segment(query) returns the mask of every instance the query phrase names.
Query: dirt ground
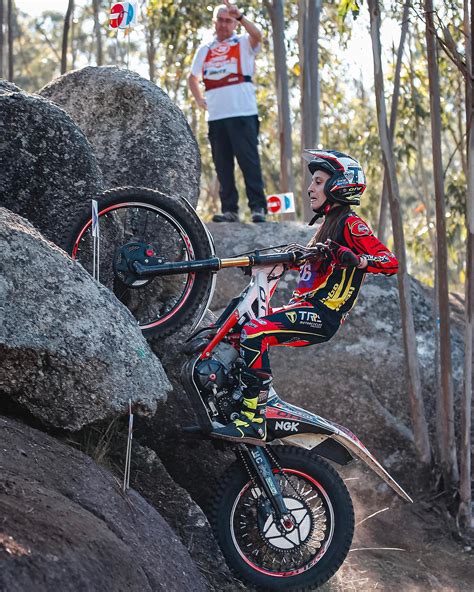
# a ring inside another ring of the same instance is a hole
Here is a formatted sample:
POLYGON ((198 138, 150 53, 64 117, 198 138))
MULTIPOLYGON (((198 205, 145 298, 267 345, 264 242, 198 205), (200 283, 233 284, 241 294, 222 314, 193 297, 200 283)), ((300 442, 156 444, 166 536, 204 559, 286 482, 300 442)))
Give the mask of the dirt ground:
POLYGON ((388 592, 419 592, 423 591, 474 592, 474 549, 465 541, 457 540, 455 524, 437 505, 433 506, 433 500, 425 499, 410 490, 407 479, 403 484, 414 499, 414 505, 398 499, 381 481, 368 470, 363 469, 360 463, 354 467, 349 467, 341 471, 353 498, 356 520, 355 534, 351 550, 344 564, 332 580, 320 589, 326 592, 365 592, 374 590, 388 592))

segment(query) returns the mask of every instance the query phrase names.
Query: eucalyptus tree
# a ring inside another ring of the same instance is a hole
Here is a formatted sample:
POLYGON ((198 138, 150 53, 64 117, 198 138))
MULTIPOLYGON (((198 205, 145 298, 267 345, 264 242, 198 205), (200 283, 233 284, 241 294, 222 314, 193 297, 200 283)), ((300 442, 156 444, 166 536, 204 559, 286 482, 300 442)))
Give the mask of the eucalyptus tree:
POLYGON ((380 140, 387 181, 395 246, 399 264, 398 282, 406 365, 407 365, 408 387, 416 450, 421 463, 428 469, 431 461, 431 452, 423 398, 421 388, 421 380, 410 290, 410 283, 407 267, 405 242, 398 182, 396 173, 394 152, 388 126, 384 92, 384 82, 381 55, 380 28, 380 8, 378 0, 368 0, 368 6, 370 13, 370 25, 373 55, 375 90, 380 140))
MULTIPOLYGON (((400 91, 400 83, 402 60, 405 47, 405 41, 408 30, 409 20, 410 4, 406 2, 403 8, 401 33, 397 55, 394 81, 390 115, 389 132, 391 143, 394 137, 400 91)), ((387 236, 387 232, 386 228, 387 224, 388 185, 385 171, 381 199, 379 220, 377 233, 381 241, 385 243, 387 236)))
POLYGON ((102 0, 93 0, 92 3, 93 16, 94 26, 93 31, 95 39, 96 47, 96 62, 97 66, 103 66, 103 39, 102 30, 100 20, 102 4, 102 0))
MULTIPOLYGON (((320 121, 320 89, 319 66, 319 36, 322 0, 299 0, 299 24, 298 37, 300 64, 301 121, 301 149, 317 147, 319 143, 320 121)), ((312 214, 308 199, 303 199, 303 212, 306 219, 311 218, 312 214)), ((306 190, 308 175, 304 162, 302 166, 303 195, 306 195, 306 190)))
POLYGON ((278 110, 278 121, 280 156, 280 190, 284 192, 290 191, 294 191, 294 185, 292 167, 292 146, 290 112, 289 93, 289 81, 286 54, 284 7, 284 0, 264 0, 264 4, 269 14, 272 25, 273 50, 274 54, 276 95, 278 110))
POLYGON ((463 526, 474 528, 474 524, 471 483, 472 479, 471 444, 472 433, 473 345, 474 333, 473 328, 474 318, 474 132, 473 128, 474 116, 474 13, 473 6, 465 0, 464 5, 464 23, 466 66, 466 126, 468 134, 467 145, 467 173, 468 189, 466 197, 466 227, 467 233, 466 246, 465 313, 465 346, 464 385, 461 410, 460 480, 460 498, 459 515, 463 526))
POLYGON ((74 0, 68 0, 68 4, 66 12, 64 19, 63 32, 62 44, 61 57, 61 69, 60 71, 63 75, 67 70, 67 60, 69 44, 69 33, 71 26, 74 8, 74 0))
POLYGON ((4 21, 4 1, 0 0, 0 78, 3 78, 3 70, 4 50, 4 35, 3 31, 4 21))
POLYGON ((426 36, 428 69, 430 92, 430 112, 432 140, 433 172, 435 192, 436 229, 437 245, 436 262, 439 314, 440 381, 441 389, 438 401, 437 418, 438 437, 437 441, 440 458, 440 463, 445 487, 449 488, 455 485, 459 478, 455 440, 454 419, 454 398, 452 376, 451 345, 449 309, 449 290, 446 230, 446 213, 442 159, 441 114, 439 73, 437 61, 438 50, 435 31, 433 14, 434 10, 432 0, 425 0, 424 5, 426 24, 426 36))
POLYGON ((149 77, 152 82, 156 82, 156 66, 157 52, 159 44, 159 36, 160 14, 161 10, 160 3, 156 0, 148 0, 144 13, 144 24, 146 47, 146 54, 148 65, 148 71, 149 77))
POLYGON ((13 30, 14 24, 14 9, 13 0, 7 0, 7 24, 8 46, 8 80, 13 82, 14 74, 14 61, 13 44, 14 34, 13 30))

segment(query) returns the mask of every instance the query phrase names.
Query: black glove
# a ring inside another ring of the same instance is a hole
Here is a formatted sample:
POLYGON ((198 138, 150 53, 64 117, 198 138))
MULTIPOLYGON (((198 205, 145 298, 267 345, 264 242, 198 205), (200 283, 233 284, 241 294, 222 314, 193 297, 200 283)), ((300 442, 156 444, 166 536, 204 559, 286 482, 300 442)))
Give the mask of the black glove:
POLYGON ((355 253, 350 249, 334 242, 329 239, 327 242, 331 253, 332 258, 335 264, 341 267, 356 267, 360 265, 361 261, 360 256, 355 253))

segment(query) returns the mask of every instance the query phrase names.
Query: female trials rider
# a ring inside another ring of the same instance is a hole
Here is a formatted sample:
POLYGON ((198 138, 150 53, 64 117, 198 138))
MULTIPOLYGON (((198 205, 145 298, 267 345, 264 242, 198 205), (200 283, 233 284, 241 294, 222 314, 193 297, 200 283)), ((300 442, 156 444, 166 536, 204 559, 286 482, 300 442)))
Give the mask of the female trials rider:
POLYGON ((299 347, 324 342, 332 338, 354 305, 366 273, 396 274, 398 267, 397 259, 374 235, 368 225, 351 210, 351 206, 357 206, 366 187, 365 175, 358 161, 346 154, 332 150, 308 150, 311 159, 308 165, 312 178, 308 191, 312 209, 315 213, 310 225, 323 215, 325 220, 307 246, 313 246, 317 243, 324 243, 327 247, 327 258, 307 261, 299 268, 300 279, 288 305, 274 311, 270 315, 245 323, 241 335, 241 354, 246 365, 241 374, 243 398, 241 413, 233 422, 212 432, 212 436, 229 440, 263 444, 266 438, 265 411, 271 379, 268 347, 280 345, 299 347))

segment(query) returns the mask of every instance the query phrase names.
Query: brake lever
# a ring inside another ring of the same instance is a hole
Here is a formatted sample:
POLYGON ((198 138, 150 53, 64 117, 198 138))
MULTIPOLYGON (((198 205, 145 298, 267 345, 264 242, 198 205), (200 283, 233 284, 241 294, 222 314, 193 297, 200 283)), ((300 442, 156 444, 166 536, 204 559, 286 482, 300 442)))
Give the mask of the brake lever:
POLYGON ((315 247, 305 247, 303 250, 299 259, 306 260, 318 260, 327 259, 329 255, 329 250, 328 246, 323 243, 316 243, 315 247))

